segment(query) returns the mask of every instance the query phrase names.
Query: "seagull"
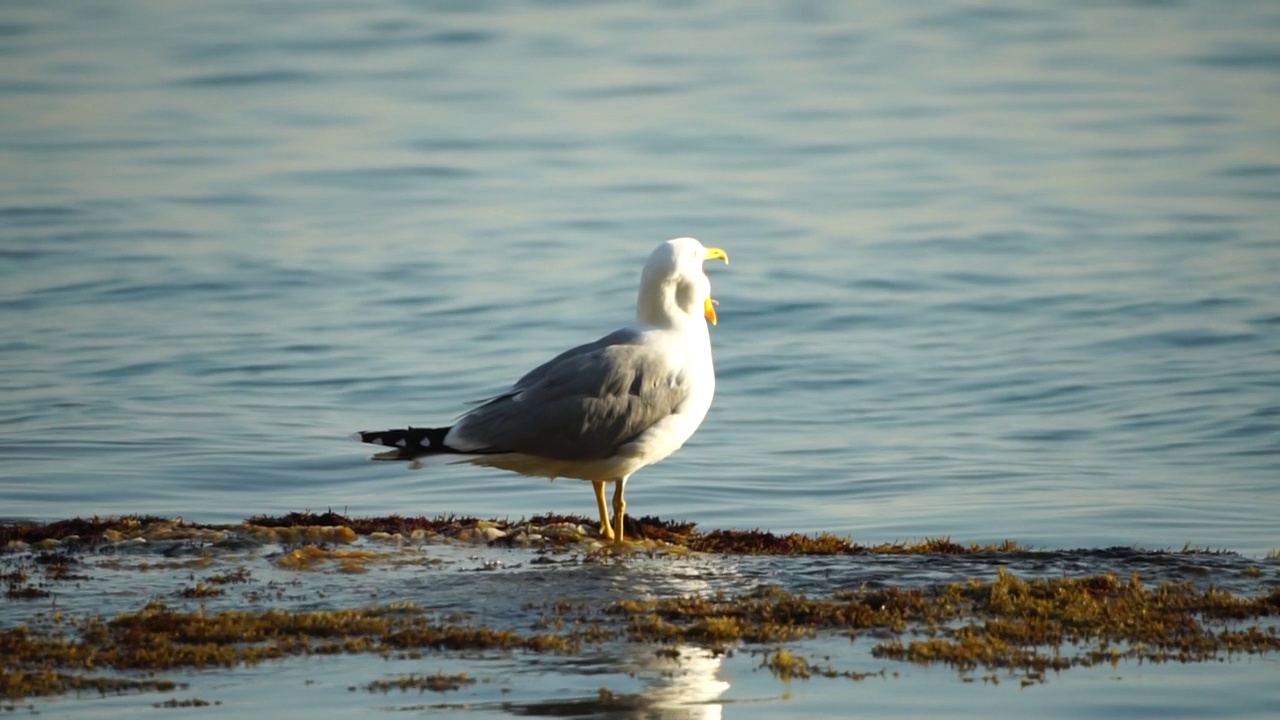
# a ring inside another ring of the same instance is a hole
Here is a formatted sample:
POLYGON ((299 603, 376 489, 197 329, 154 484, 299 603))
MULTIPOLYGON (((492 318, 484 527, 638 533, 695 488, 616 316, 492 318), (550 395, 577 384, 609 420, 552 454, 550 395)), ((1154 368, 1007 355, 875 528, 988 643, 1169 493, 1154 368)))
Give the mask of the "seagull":
POLYGON ((360 441, 389 448, 372 459, 465 463, 508 470, 528 476, 588 480, 592 484, 600 520, 599 535, 613 542, 624 543, 625 487, 636 471, 663 460, 684 445, 702 423, 714 398, 715 378, 707 321, 716 325, 717 317, 703 263, 710 259, 729 260, 725 251, 686 237, 662 242, 649 257, 641 273, 635 321, 593 342, 569 349, 527 373, 506 390, 484 401, 448 426, 359 432, 360 441), (612 523, 604 494, 608 483, 614 483, 612 523))

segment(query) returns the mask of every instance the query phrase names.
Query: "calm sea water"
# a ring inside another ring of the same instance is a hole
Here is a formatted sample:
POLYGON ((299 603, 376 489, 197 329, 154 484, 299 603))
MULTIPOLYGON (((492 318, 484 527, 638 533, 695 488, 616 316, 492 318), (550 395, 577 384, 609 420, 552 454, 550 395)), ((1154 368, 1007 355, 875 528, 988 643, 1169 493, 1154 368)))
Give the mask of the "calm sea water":
POLYGON ((834 532, 867 542, 947 535, 962 541, 1014 540, 1047 547, 1202 545, 1259 554, 1280 546, 1280 11, 1276 2, 787 3, 746 6, 724 0, 648 3, 295 1, 226 3, 5 1, 0 18, 0 510, 6 519, 145 512, 216 522, 297 509, 494 516, 593 511, 588 487, 462 467, 420 471, 369 462, 351 431, 444 422, 561 349, 596 337, 631 319, 639 267, 657 241, 688 234, 728 250, 734 263, 710 268, 722 320, 713 332, 719 394, 704 427, 678 455, 632 479, 631 510, 715 526, 834 532))
MULTIPOLYGON (((1259 556, 1280 546, 1280 3, 1265 1, 738 3, 722 0, 640 3, 511 2, 5 0, 0 22, 0 520, 144 512, 215 523, 294 510, 495 516, 593 512, 589 487, 466 468, 410 469, 370 462, 352 431, 444 422, 563 348, 592 339, 631 319, 640 266, 657 241, 688 234, 728 250, 734 263, 709 267, 722 321, 713 331, 719 394, 705 425, 683 451, 632 479, 631 510, 718 527, 834 532, 867 543, 945 535, 968 543, 1010 539, 1047 548, 1209 546, 1259 556)), ((781 687, 746 653, 656 681, 731 692, 680 717, 911 715, 1085 717, 1271 716, 1276 660, 1267 656, 1199 666, 1098 668, 1027 692, 963 683, 950 669, 895 665, 901 679, 781 687)), ((336 716, 417 701, 353 696, 350 678, 400 672, 405 663, 336 658, 192 675, 193 691, 228 704, 196 712, 336 716)), ((517 679, 517 697, 558 701, 636 682, 627 662, 550 663, 518 658, 476 661, 476 672, 517 679)), ((58 699, 44 709, 79 715, 155 713, 151 697, 83 698, 58 699)), ((450 584, 479 578, 473 597, 508 597, 524 576, 452 574, 450 584)), ((599 598, 653 590, 640 567, 621 566, 599 598)), ((869 672, 884 666, 841 638, 825 650, 869 672)), ((439 589, 425 576, 388 588, 429 606, 439 589)), ((126 610, 146 599, 127 594, 66 600, 126 610)), ((506 715, 495 685, 471 714, 506 715)), ((712 584, 695 560, 669 572, 712 584)), ((39 610, 9 602, 8 618, 39 610)), ((337 580, 306 580, 304 595, 337 580)))

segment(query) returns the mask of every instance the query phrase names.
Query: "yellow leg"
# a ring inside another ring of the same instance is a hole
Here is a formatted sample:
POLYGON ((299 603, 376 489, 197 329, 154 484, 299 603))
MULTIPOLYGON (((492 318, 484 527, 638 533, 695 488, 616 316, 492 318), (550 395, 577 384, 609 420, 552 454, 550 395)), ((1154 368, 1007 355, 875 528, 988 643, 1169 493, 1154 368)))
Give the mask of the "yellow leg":
POLYGON ((625 486, 627 481, 626 476, 616 481, 615 491, 613 498, 614 520, 616 527, 616 536, 615 541, 618 543, 624 543, 624 523, 626 503, 624 497, 625 486))
POLYGON ((609 515, 604 493, 605 485, 605 481, 592 481, 593 489, 595 496, 600 517, 600 522, 599 531, 602 536, 610 540, 614 540, 614 532, 610 524, 609 515))

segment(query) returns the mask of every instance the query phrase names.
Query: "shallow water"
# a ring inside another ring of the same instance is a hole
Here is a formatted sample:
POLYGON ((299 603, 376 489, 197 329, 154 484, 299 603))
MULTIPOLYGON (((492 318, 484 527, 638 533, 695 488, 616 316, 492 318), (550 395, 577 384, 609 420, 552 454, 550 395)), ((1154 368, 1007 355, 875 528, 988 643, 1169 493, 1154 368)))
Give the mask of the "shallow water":
MULTIPOLYGON (((874 676, 861 681, 780 681, 758 668, 761 658, 738 654, 729 658, 700 658, 680 668, 649 658, 611 658, 594 668, 588 660, 573 673, 557 667, 528 668, 504 658, 472 658, 448 661, 448 672, 468 672, 472 677, 502 678, 450 693, 408 691, 370 692, 362 686, 375 679, 411 673, 437 673, 444 663, 387 661, 343 657, 319 658, 271 669, 268 679, 273 691, 262 692, 262 669, 218 671, 191 677, 188 689, 159 698, 225 698, 215 706, 169 710, 173 717, 230 717, 243 712, 275 717, 347 717, 378 712, 447 715, 470 718, 559 717, 652 718, 658 720, 710 720, 723 718, 829 717, 898 717, 904 716, 1093 718, 1104 717, 1198 717, 1269 718, 1278 698, 1265 680, 1277 671, 1274 661, 1243 660, 1227 670, 1189 665, 1083 670, 1030 689, 1008 680, 996 687, 980 681, 966 683, 949 670, 915 668, 889 678, 874 676), (647 705, 623 709, 600 707, 599 688, 640 696, 647 705), (1136 695, 1133 688, 1139 684, 1150 692, 1136 695)), ((165 716, 148 702, 160 699, 131 697, 69 698, 43 709, 72 716, 112 717, 165 716)), ((873 660, 860 664, 877 673, 881 666, 873 660)))
MULTIPOLYGON (((713 331, 718 397, 700 433, 676 456, 637 475, 627 489, 631 511, 722 527, 832 532, 869 543, 933 536, 1058 548, 1212 546, 1257 557, 1280 546, 1280 216, 1280 6, 1270 2, 1042 2, 1012 5, 799 2, 751 9, 723 0, 606 5, 553 2, 60 2, 6 2, 0 36, 0 520, 143 512, 215 523, 295 510, 517 517, 548 511, 590 513, 588 487, 458 468, 417 472, 374 462, 346 437, 355 430, 443 422, 565 347, 597 337, 630 319, 640 264, 657 241, 686 234, 729 250, 733 264, 709 268, 722 319, 713 331)), ((1146 686, 1158 697, 1173 674, 1146 686)))
MULTIPOLYGON (((126 531, 124 540, 11 546, 0 557, 0 575, 11 589, 28 584, 43 596, 0 600, 0 630, 25 625, 33 636, 48 632, 72 641, 84 638, 98 667, 54 666, 73 674, 103 677, 115 663, 155 663, 155 671, 126 670, 115 676, 178 683, 176 688, 101 696, 95 691, 12 703, 15 707, 76 717, 127 716, 160 708, 195 716, 343 717, 373 711, 446 713, 469 717, 521 716, 685 719, 726 717, 837 716, 893 717, 937 714, 992 717, 1166 717, 1172 712, 1209 717, 1269 717, 1280 697, 1273 681, 1277 659, 1221 645, 1201 662, 1152 661, 1162 650, 1177 653, 1224 629, 1276 632, 1275 617, 1235 617, 1203 612, 1171 613, 1148 598, 1143 611, 1164 628, 1190 621, 1203 628, 1178 642, 1150 646, 1145 660, 1088 661, 1093 649, 1121 648, 1089 632, 1041 653, 1068 661, 1064 669, 1039 673, 1010 664, 964 668, 891 659, 876 653, 881 643, 938 637, 937 628, 909 619, 901 628, 828 626, 815 619, 793 618, 799 626, 819 628, 812 637, 782 642, 725 641, 656 643, 626 629, 653 615, 616 613, 618 602, 677 598, 739 598, 729 606, 743 609, 765 587, 820 599, 837 592, 933 592, 943 585, 1012 576, 1025 580, 1114 576, 1138 578, 1153 598, 1161 584, 1173 583, 1245 597, 1274 592, 1280 582, 1280 559, 1255 560, 1228 553, 1155 553, 1126 550, 790 557, 693 554, 660 543, 607 555, 593 542, 533 543, 504 548, 443 539, 351 535, 299 564, 300 547, 281 540, 321 529, 293 529, 273 540, 262 527, 192 528, 161 523, 159 528, 126 531), (325 628, 325 619, 277 623, 270 634, 243 632, 243 646, 294 648, 278 659, 187 671, 163 658, 202 657, 203 652, 175 653, 170 647, 198 647, 212 632, 225 637, 238 625, 222 612, 314 613, 371 606, 421 612, 431 625, 566 637, 593 627, 578 649, 559 651, 442 648, 432 643, 387 643, 398 632, 363 629, 342 637, 320 631, 296 640, 297 627, 325 628), (210 620, 209 627, 170 622, 169 640, 135 651, 142 629, 129 615, 152 603, 210 620), (770 654, 785 648, 815 669, 812 677, 788 678, 769 669, 770 654), (397 689, 395 682, 437 673, 466 678, 450 690, 397 689), (110 620, 112 642, 89 640, 76 621, 94 615, 110 620), (369 636, 374 647, 335 654, 324 645, 369 636), (197 707, 164 708, 165 702, 199 702, 197 707)), ((955 623, 977 627, 1010 622, 976 614, 955 623)), ((1078 599, 1045 617, 1036 622, 1066 621, 1078 599)), ((1122 591, 1107 601, 1111 612, 1126 613, 1122 591)), ((13 662, 29 668, 31 662, 15 642, 13 662)), ((669 625, 694 625, 693 619, 668 616, 669 625)), ((741 628, 753 628, 752 612, 744 611, 741 628)), ((789 611, 773 606, 780 623, 789 611)))

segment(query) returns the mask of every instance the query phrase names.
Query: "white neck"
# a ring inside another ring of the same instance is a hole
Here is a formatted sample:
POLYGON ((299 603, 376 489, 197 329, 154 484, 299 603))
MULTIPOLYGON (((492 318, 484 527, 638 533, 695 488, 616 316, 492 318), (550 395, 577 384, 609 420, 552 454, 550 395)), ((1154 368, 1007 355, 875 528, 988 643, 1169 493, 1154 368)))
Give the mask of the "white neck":
POLYGON ((675 284, 670 282, 656 286, 647 282, 642 284, 638 296, 637 303, 636 318, 639 323, 663 328, 691 325, 705 326, 701 302, 692 301, 692 293, 681 293, 675 284), (680 300, 686 301, 687 307, 680 300), (679 297, 683 294, 690 297, 679 297))

